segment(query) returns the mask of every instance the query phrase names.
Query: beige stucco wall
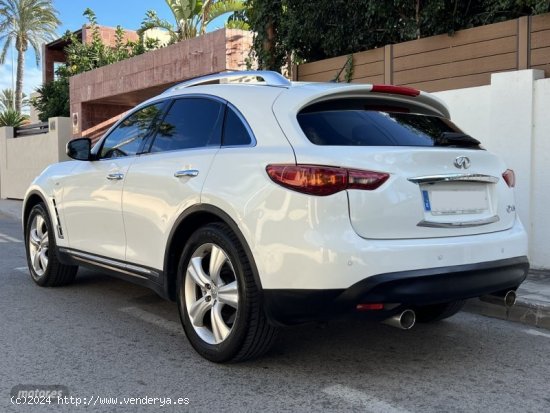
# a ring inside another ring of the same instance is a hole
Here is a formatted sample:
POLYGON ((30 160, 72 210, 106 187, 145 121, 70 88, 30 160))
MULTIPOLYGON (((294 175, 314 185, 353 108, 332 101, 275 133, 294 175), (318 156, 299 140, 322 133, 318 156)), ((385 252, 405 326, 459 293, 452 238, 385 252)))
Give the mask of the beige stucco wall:
POLYGON ((0 198, 22 199, 28 186, 41 171, 50 164, 68 160, 65 153, 66 143, 70 140, 72 127, 69 118, 49 118, 50 129, 48 133, 14 138, 13 127, 0 127, 0 198))
MULTIPOLYGON (((33 124, 35 123, 39 123, 40 121, 39 117, 39 113, 36 108, 31 103, 30 108, 30 114, 29 123, 33 124)), ((30 96, 31 100, 40 96, 40 93, 36 92, 34 92, 30 94, 30 96)))
POLYGON ((492 74, 490 85, 486 86, 453 90, 435 93, 449 106, 452 119, 465 131, 481 141, 485 148, 499 155, 516 174, 515 194, 517 211, 529 235, 529 256, 532 268, 550 269, 550 255, 547 250, 550 239, 550 223, 548 211, 550 200, 550 170, 547 166, 550 159, 550 142, 548 138, 550 129, 550 78, 544 78, 544 71, 531 69, 492 74))

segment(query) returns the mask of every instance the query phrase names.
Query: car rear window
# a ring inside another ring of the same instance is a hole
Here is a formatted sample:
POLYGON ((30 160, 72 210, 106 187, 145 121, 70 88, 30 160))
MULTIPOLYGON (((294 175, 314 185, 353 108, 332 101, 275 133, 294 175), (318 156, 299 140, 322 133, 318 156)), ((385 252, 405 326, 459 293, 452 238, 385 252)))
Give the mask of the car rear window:
POLYGON ((346 99, 318 103, 307 107, 298 114, 297 118, 301 128, 309 140, 315 145, 342 146, 390 146, 455 147, 475 149, 481 149, 477 140, 464 133, 450 121, 445 118, 423 113, 414 113, 407 107, 372 105, 360 99, 346 99))

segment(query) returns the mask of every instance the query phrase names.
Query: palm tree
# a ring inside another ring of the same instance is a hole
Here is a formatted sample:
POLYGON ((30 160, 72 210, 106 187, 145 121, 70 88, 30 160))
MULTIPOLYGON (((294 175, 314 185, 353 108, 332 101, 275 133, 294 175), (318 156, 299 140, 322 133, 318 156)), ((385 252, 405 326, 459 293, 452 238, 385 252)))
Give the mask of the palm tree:
POLYGON ((177 39, 181 40, 194 37, 205 33, 207 25, 216 18, 226 13, 241 11, 245 9, 245 5, 243 0, 165 0, 173 14, 177 24, 177 39))
MULTIPOLYGON (((15 108, 14 104, 15 98, 13 89, 2 89, 0 92, 0 110, 14 110, 15 108)), ((24 92, 22 95, 22 108, 29 106, 29 100, 24 92)))
POLYGON ((16 112, 21 112, 23 82, 25 59, 25 53, 30 45, 35 53, 37 66, 39 65, 41 48, 42 44, 52 40, 56 37, 55 29, 61 24, 57 16, 57 12, 49 0, 0 0, 0 44, 4 43, 0 55, 0 64, 4 63, 8 49, 13 44, 17 52, 16 93, 15 106, 16 112))

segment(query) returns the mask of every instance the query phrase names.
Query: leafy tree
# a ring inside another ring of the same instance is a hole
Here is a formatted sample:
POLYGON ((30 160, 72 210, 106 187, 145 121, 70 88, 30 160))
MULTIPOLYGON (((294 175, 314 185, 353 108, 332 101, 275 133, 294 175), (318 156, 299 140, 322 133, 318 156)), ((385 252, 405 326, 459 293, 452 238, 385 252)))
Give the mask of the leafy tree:
POLYGON ((352 2, 341 0, 312 0, 306 2, 302 0, 247 0, 246 4, 250 8, 247 12, 252 30, 256 33, 254 43, 254 53, 261 67, 279 71, 290 59, 312 61, 380 47, 386 45, 444 33, 451 34, 457 30, 550 11, 550 1, 546 0, 400 0, 377 1, 373 0, 356 0, 352 2))
POLYGON ((35 90, 40 94, 31 100, 32 104, 37 110, 39 114, 38 116, 41 121, 46 122, 49 118, 61 116, 68 117, 70 116, 69 96, 69 82, 68 77, 61 77, 56 80, 50 81, 35 90))
POLYGON ((226 28, 233 29, 250 30, 250 28, 247 11, 246 7, 243 11, 236 11, 231 15, 230 15, 226 24, 226 28))
POLYGON ((20 113, 12 109, 8 109, 0 113, 0 127, 10 126, 15 128, 20 126, 28 121, 28 116, 20 113))
POLYGON ((545 13, 550 11, 550 0, 481 0, 482 5, 472 20, 473 25, 480 25, 493 23, 513 19, 521 16, 545 13))
POLYGON ((37 65, 39 64, 41 49, 41 45, 55 38, 55 31, 60 22, 57 16, 57 12, 50 1, 44 0, 0 0, 0 44, 3 43, 2 50, 0 54, 0 63, 4 63, 8 49, 13 44, 17 52, 16 96, 15 103, 16 112, 21 112, 22 104, 22 95, 25 59, 25 53, 30 46, 34 50, 37 65))
MULTIPOLYGON (((296 48, 289 47, 288 30, 281 30, 285 20, 292 14, 288 12, 288 2, 285 0, 247 0, 249 24, 252 30, 256 33, 253 46, 254 52, 253 54, 261 68, 279 71, 284 64, 287 54, 287 50, 290 52, 296 48)), ((303 7, 309 7, 307 3, 303 7)), ((292 25, 288 24, 287 28, 292 25)), ((298 35, 296 30, 295 34, 298 35)))
POLYGON ((87 71, 109 64, 114 63, 159 47, 158 39, 143 39, 143 30, 139 40, 135 42, 125 40, 125 31, 118 25, 116 29, 114 45, 112 47, 104 44, 101 38, 95 13, 89 8, 82 14, 88 19, 88 26, 92 34, 92 39, 90 43, 84 43, 71 32, 65 33, 65 39, 69 41, 65 49, 66 55, 66 63, 56 69, 57 79, 41 86, 36 91, 41 95, 31 100, 32 104, 38 109, 40 121, 46 121, 49 117, 64 116, 70 116, 69 97, 69 77, 87 71))
POLYGON ((141 39, 143 39, 146 31, 153 29, 163 29, 169 34, 171 39, 169 43, 173 43, 178 40, 178 36, 177 29, 174 29, 171 23, 166 20, 159 18, 155 10, 148 10, 142 23, 140 28, 137 32, 141 39))
POLYGON ((85 43, 80 40, 70 31, 66 32, 65 37, 69 44, 65 47, 66 59, 66 66, 61 66, 58 70, 58 75, 65 76, 70 76, 123 60, 133 56, 136 46, 134 42, 125 41, 125 31, 118 25, 115 34, 115 43, 113 47, 104 44, 101 37, 95 13, 91 9, 87 8, 83 14, 88 19, 88 26, 92 34, 92 39, 90 43, 85 43))

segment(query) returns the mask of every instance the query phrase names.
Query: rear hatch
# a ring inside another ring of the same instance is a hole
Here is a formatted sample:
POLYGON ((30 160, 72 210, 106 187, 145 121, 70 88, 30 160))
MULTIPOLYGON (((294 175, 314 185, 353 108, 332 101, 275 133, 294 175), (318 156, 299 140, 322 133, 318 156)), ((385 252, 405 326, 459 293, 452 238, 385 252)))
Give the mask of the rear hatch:
POLYGON ((451 122, 440 114, 425 107, 393 102, 387 104, 382 98, 340 98, 318 102, 305 107, 297 115, 298 125, 311 145, 294 145, 297 163, 335 166, 346 168, 387 173, 391 176, 379 187, 373 190, 348 189, 350 219, 354 229, 361 237, 376 239, 399 239, 459 236, 501 231, 511 227, 515 221, 514 193, 503 177, 506 168, 499 158, 483 149, 477 140, 467 135, 451 122))

